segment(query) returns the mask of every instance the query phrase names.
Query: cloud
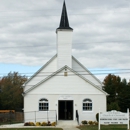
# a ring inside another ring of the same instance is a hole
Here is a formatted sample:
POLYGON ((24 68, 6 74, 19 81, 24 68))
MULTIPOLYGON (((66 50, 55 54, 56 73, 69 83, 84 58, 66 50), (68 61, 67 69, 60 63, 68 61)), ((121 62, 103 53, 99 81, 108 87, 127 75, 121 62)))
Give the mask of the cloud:
MULTIPOLYGON (((75 57, 83 64, 88 68, 118 68, 120 69, 125 68, 129 68, 130 64, 129 58, 130 52, 130 46, 129 48, 130 40, 130 16, 129 18, 130 10, 130 2, 127 0, 111 0, 107 1, 101 0, 66 0, 66 2, 70 26, 74 29, 73 34, 73 48, 72 52, 75 57)), ((45 64, 56 52, 56 34, 55 32, 59 25, 63 1, 59 0, 49 0, 45 1, 41 0, 36 1, 34 0, 10 0, 12 1, 5 0, 1 0, 0 9, 0 20, 1 18, 0 27, 0 62, 3 63, 20 64, 30 66, 37 66, 45 64)))

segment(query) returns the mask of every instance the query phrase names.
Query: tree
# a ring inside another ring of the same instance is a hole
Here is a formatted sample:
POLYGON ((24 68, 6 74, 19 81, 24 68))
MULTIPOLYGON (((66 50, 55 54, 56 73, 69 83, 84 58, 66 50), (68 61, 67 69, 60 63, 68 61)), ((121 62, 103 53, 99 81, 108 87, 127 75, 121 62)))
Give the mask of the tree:
POLYGON ((103 90, 107 92, 109 95, 107 98, 107 110, 114 110, 112 109, 116 110, 119 110, 118 101, 118 94, 120 93, 119 89, 120 91, 121 81, 121 80, 119 76, 117 76, 109 74, 110 75, 106 76, 103 82, 104 85, 103 90))
POLYGON ((122 81, 122 82, 126 87, 127 84, 127 80, 124 78, 122 81))
POLYGON ((107 92, 110 95, 107 98, 107 110, 115 110, 126 111, 128 107, 129 108, 130 106, 130 88, 129 83, 127 83, 126 79, 123 79, 121 82, 121 78, 118 76, 113 75, 109 74, 110 75, 106 76, 103 82, 104 85, 103 90, 107 92))
POLYGON ((107 103, 110 104, 112 102, 116 102, 117 101, 117 97, 120 92, 121 82, 121 78, 118 76, 113 75, 109 74, 110 75, 106 76, 103 82, 104 85, 103 90, 107 92, 109 95, 107 99, 107 103))
POLYGON ((25 76, 20 76, 18 73, 18 72, 11 73, 11 71, 8 75, 3 77, 0 81, 0 87, 1 91, 0 96, 0 109, 14 109, 14 110, 18 108, 21 108, 22 110, 23 106, 23 100, 22 93, 23 91, 21 87, 22 85, 27 79, 25 76))
POLYGON ((123 81, 122 86, 121 93, 120 94, 118 98, 119 98, 119 104, 121 111, 126 112, 128 107, 130 110, 130 88, 129 84, 124 84, 124 83, 123 81))

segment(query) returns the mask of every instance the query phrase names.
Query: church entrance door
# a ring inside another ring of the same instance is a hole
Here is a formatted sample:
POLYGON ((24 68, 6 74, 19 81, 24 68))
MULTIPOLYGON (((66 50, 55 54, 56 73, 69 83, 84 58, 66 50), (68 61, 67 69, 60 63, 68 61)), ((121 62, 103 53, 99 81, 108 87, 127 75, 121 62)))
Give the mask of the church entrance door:
POLYGON ((73 101, 71 100, 59 100, 58 105, 58 115, 59 115, 58 119, 61 120, 73 120, 73 101))

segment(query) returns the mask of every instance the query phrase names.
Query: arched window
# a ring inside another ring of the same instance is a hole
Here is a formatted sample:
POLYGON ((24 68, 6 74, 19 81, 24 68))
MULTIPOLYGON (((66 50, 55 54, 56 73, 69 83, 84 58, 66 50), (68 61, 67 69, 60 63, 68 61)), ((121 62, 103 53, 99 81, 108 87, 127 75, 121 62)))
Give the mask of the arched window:
POLYGON ((87 98, 83 100, 83 111, 92 111, 92 100, 87 98))
POLYGON ((39 111, 48 111, 49 109, 49 103, 47 99, 43 98, 39 100, 39 111))

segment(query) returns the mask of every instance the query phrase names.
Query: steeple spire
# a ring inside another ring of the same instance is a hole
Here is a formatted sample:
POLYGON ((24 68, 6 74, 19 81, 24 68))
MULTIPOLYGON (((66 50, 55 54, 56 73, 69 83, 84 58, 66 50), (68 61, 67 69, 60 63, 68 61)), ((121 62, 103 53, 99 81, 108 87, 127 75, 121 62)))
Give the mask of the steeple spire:
POLYGON ((69 29, 73 30, 70 26, 69 28, 69 24, 68 17, 66 7, 65 0, 64 1, 62 11, 60 23, 59 28, 56 29, 69 29))

